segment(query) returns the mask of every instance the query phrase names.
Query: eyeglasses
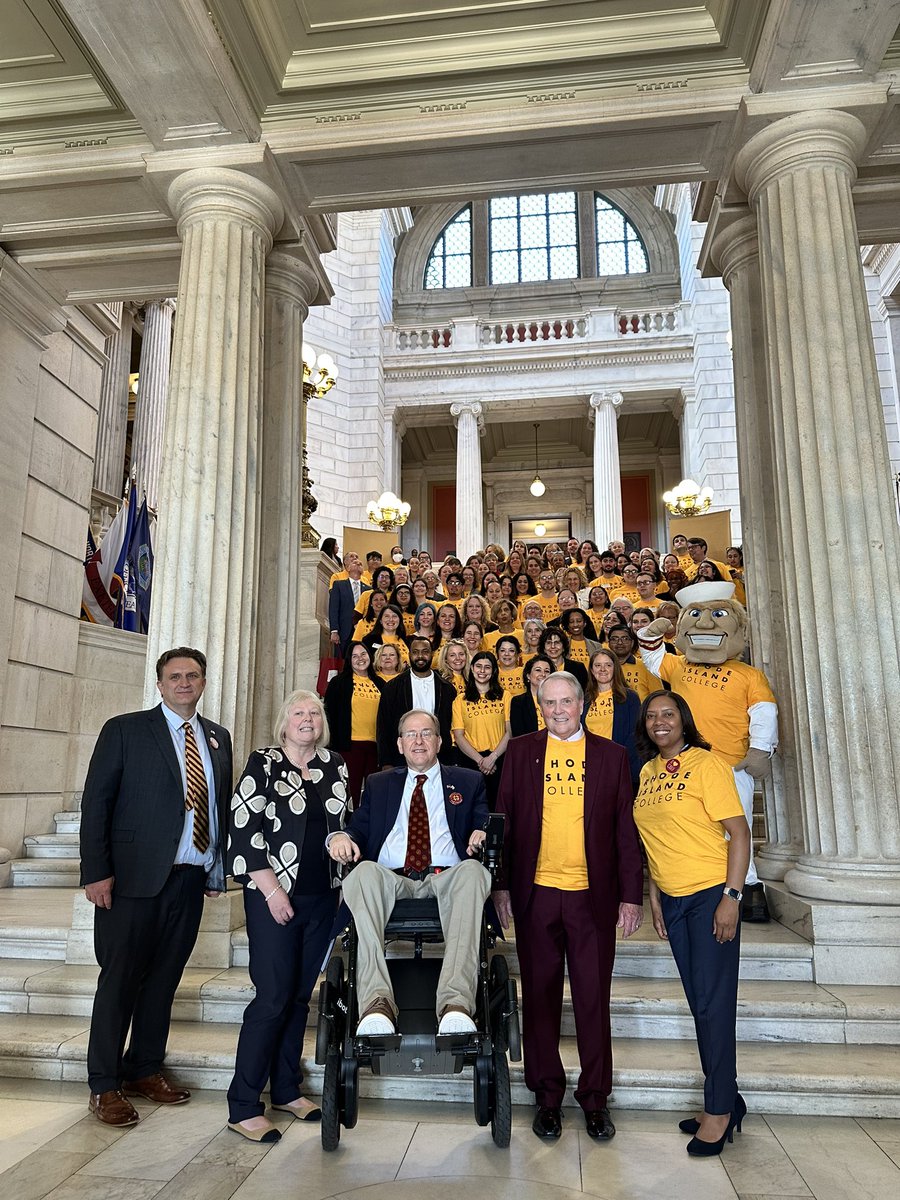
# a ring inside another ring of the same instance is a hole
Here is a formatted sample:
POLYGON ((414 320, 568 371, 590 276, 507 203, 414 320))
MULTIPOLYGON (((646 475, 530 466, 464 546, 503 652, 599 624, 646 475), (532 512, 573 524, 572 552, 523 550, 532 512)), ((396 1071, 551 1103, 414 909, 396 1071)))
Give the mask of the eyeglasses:
POLYGON ((404 731, 399 735, 403 740, 411 742, 419 738, 427 741, 431 740, 437 736, 433 730, 411 730, 404 731))

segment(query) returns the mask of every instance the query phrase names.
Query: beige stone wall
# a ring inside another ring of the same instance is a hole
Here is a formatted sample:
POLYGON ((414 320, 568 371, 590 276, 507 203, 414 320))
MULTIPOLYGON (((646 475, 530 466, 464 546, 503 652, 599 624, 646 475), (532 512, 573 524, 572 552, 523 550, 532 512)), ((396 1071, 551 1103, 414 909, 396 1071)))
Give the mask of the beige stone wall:
POLYGON ((35 355, 24 374, 3 379, 3 413, 27 403, 30 409, 28 425, 20 429, 14 450, 4 450, 4 511, 16 514, 5 563, 5 599, 11 601, 0 710, 0 844, 19 854, 24 836, 52 830, 53 814, 66 806, 76 785, 69 769, 69 735, 81 703, 75 686, 79 670, 79 614, 100 384, 107 316, 99 305, 84 310, 62 309, 66 328, 48 335, 44 352, 35 355))

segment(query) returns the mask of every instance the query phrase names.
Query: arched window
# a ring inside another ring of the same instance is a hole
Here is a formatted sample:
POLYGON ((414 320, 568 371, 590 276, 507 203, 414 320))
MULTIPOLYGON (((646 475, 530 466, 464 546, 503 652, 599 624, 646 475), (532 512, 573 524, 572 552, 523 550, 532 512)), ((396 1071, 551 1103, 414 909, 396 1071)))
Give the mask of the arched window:
POLYGON ((460 212, 446 225, 434 244, 425 269, 424 284, 426 289, 469 287, 472 283, 472 218, 471 207, 467 207, 460 212))
POLYGON ((644 273, 649 271, 648 257, 643 242, 634 226, 630 223, 620 209, 599 194, 595 194, 595 214, 597 237, 597 256, 598 272, 599 276, 644 273))
POLYGON ((490 199, 488 206, 489 256, 489 279, 491 284, 506 284, 572 278, 579 276, 576 192, 501 197, 490 199))

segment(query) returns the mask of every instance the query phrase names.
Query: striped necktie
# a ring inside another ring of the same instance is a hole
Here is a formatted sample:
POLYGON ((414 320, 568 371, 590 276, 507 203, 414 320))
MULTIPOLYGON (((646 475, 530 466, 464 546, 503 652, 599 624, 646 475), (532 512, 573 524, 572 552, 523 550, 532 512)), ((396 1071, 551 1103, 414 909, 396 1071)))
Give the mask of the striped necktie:
POLYGON ((209 798, 207 780, 192 726, 189 722, 184 722, 183 727, 185 734, 185 763, 187 782, 185 810, 193 810, 194 815, 193 828, 193 845, 198 852, 204 853, 208 850, 210 841, 208 804, 209 798))

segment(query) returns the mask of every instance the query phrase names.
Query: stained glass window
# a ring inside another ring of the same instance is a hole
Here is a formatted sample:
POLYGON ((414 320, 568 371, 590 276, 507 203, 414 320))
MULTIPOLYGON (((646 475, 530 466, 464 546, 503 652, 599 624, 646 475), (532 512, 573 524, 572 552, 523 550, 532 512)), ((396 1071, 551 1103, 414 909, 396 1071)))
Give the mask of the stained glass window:
POLYGON ((426 265, 424 283, 426 289, 469 287, 472 283, 472 264, 471 241, 472 219, 470 207, 466 207, 447 224, 435 242, 426 265))

